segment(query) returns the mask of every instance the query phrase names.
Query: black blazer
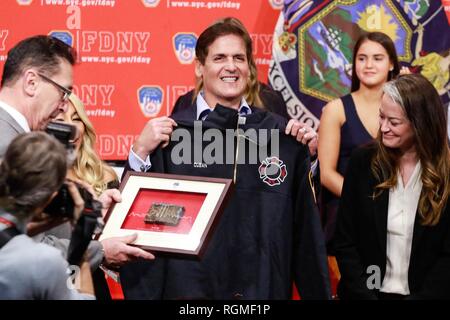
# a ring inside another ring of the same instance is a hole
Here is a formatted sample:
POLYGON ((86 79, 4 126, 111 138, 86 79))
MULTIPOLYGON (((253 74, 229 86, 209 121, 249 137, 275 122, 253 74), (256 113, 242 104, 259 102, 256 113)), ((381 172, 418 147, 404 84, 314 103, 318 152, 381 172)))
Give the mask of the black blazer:
MULTIPOLYGON (((338 286, 338 294, 341 299, 377 299, 378 289, 369 289, 366 282, 371 275, 368 283, 372 283, 374 272, 366 269, 370 266, 378 266, 381 272, 380 286, 384 278, 386 269, 387 222, 389 191, 384 192, 373 200, 372 196, 374 188, 378 183, 371 172, 370 163, 375 150, 374 145, 355 150, 351 159, 345 176, 343 190, 338 211, 336 231, 334 239, 334 248, 341 276, 340 282, 338 286)), ((450 299, 450 206, 448 202, 439 222, 436 226, 424 226, 420 224, 420 216, 416 213, 410 259, 408 278, 411 299, 450 299)))

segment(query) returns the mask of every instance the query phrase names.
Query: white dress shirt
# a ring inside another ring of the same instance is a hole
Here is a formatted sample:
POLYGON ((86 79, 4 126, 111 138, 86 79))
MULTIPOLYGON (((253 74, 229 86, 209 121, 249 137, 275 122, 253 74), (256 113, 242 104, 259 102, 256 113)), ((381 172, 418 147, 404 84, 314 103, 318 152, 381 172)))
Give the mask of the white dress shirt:
POLYGON ((422 187, 421 175, 422 171, 420 160, 416 165, 414 170, 406 186, 403 186, 403 181, 399 172, 396 187, 389 191, 388 219, 387 228, 387 257, 386 272, 380 290, 381 292, 408 295, 410 294, 408 279, 408 275, 411 250, 415 218, 422 187))
MULTIPOLYGON (((203 91, 201 91, 196 100, 197 110, 197 120, 201 120, 200 115, 204 110, 209 109, 213 110, 209 106, 204 98, 203 91)), ((241 113, 242 110, 245 109, 245 114, 247 114, 247 115, 252 113, 251 109, 248 104, 244 98, 242 98, 238 112, 241 113)))

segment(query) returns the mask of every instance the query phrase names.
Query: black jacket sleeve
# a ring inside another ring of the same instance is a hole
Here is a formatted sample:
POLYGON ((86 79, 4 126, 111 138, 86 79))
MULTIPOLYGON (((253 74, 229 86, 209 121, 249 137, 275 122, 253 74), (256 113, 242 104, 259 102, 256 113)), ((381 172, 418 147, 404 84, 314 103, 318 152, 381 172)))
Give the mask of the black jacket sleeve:
POLYGON ((297 166, 298 187, 295 207, 294 230, 294 247, 293 262, 294 278, 301 297, 303 299, 331 299, 331 294, 327 261, 327 256, 323 232, 321 227, 320 218, 313 191, 312 184, 312 176, 310 170, 310 161, 305 147, 304 154, 304 158, 300 159, 301 164, 297 166))
MULTIPOLYGON (((447 199, 447 204, 445 209, 442 213, 440 221, 440 228, 443 232, 441 245, 434 246, 439 248, 437 254, 437 259, 432 264, 429 270, 425 275, 422 287, 419 291, 410 295, 407 299, 450 299, 450 253, 450 206, 449 199, 447 199)), ((436 228, 436 226, 427 228, 436 228)), ((426 260, 431 261, 431 259, 427 259, 426 260)))
POLYGON ((344 179, 344 183, 337 215, 336 229, 333 241, 334 249, 341 275, 338 291, 338 295, 343 299, 363 299, 368 300, 377 299, 376 292, 368 288, 367 283, 368 275, 365 271, 356 245, 357 241, 357 218, 359 207, 356 200, 360 193, 357 181, 361 179, 368 179, 360 173, 370 170, 370 161, 363 161, 367 157, 365 149, 360 149, 352 155, 349 163, 347 172, 344 179))

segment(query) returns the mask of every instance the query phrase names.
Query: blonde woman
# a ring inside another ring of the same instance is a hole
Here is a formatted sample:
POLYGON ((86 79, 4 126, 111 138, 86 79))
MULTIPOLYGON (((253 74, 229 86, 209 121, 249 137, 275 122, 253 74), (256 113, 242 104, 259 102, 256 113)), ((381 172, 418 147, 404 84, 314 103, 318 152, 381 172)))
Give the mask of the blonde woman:
MULTIPOLYGON (((59 114, 55 120, 74 125, 77 127, 77 133, 73 142, 75 147, 76 159, 72 167, 67 174, 67 178, 82 181, 93 187, 94 191, 101 200, 104 206, 108 207, 112 201, 121 201, 119 190, 111 189, 118 187, 118 178, 114 170, 104 162, 100 158, 95 149, 96 135, 93 126, 89 120, 85 111, 83 103, 76 95, 72 93, 69 98, 68 109, 65 113, 59 114), (109 203, 105 202, 106 199, 109 203)), ((140 258, 145 259, 155 259, 152 254, 141 249, 130 245, 136 238, 137 234, 132 234, 128 236, 111 238, 100 241, 104 254, 103 263, 108 267, 119 267, 129 262, 140 258)), ((97 269, 93 275, 97 299, 108 299, 109 294, 102 273, 97 269)))
POLYGON ((77 129, 77 134, 73 142, 75 146, 76 158, 75 163, 68 173, 68 178, 81 180, 92 186, 98 196, 107 189, 118 186, 118 178, 114 170, 104 162, 100 158, 95 150, 96 135, 93 126, 85 112, 83 103, 76 95, 72 93, 69 98, 68 111, 61 114, 55 119, 70 124, 75 125, 77 129))

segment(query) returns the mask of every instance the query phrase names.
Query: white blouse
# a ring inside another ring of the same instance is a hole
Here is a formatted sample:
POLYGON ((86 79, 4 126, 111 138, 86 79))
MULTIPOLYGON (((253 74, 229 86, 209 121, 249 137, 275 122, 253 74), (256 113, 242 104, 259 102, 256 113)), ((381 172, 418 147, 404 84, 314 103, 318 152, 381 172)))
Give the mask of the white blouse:
POLYGON ((388 219, 387 226, 387 257, 386 272, 380 290, 381 292, 408 295, 410 294, 408 279, 408 274, 413 234, 415 218, 422 187, 421 174, 422 170, 420 160, 416 165, 412 175, 406 185, 407 186, 403 186, 403 181, 399 171, 398 176, 397 185, 389 191, 388 219))

